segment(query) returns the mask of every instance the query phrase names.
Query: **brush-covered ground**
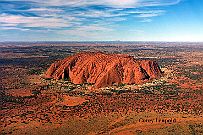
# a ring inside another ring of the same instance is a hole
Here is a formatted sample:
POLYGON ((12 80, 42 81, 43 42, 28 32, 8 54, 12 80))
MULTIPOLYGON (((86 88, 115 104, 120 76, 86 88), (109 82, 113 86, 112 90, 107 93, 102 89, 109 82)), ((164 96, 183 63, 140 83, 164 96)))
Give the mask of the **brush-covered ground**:
POLYGON ((45 134, 62 135, 60 134, 81 135, 86 134, 93 135, 97 134, 144 135, 168 134, 199 135, 203 134, 203 45, 199 44, 179 43, 121 43, 96 43, 70 43, 64 44, 57 43, 29 44, 11 43, 8 45, 4 44, 0 46, 0 134, 12 134, 16 135, 21 134, 45 134), (122 53, 134 56, 139 59, 152 59, 157 61, 164 72, 163 77, 140 85, 129 85, 123 84, 97 89, 92 89, 91 84, 76 85, 66 80, 60 80, 44 79, 42 75, 53 61, 59 60, 80 51, 101 51, 109 53, 122 53))

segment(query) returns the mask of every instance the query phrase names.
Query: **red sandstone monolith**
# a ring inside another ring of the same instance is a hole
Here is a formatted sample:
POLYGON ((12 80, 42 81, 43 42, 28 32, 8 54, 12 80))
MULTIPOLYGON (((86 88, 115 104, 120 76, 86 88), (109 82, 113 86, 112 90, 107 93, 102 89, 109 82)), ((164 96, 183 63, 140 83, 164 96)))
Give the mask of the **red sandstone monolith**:
POLYGON ((156 62, 151 60, 137 60, 131 56, 119 54, 107 54, 99 52, 83 52, 68 57, 60 61, 58 61, 52 64, 51 65, 45 74, 45 78, 64 79, 69 79, 72 83, 77 84, 88 83, 93 84, 97 88, 108 86, 115 84, 137 84, 150 79, 159 77, 163 74, 156 62))

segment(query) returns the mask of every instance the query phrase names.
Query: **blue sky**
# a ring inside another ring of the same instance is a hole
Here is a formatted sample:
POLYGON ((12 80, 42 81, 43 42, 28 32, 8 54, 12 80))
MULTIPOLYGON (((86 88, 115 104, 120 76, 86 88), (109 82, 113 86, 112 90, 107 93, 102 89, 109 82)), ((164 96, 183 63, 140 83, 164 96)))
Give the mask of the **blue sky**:
POLYGON ((203 0, 0 0, 0 37, 1 41, 110 41, 114 40, 129 41, 203 41, 203 0))

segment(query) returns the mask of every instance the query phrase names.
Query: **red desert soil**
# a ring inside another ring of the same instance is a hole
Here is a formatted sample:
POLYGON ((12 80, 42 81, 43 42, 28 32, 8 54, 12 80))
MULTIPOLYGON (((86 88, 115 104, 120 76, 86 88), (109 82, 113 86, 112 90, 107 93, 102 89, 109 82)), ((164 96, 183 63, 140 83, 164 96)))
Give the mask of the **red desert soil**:
POLYGON ((108 86, 115 84, 137 84, 150 79, 159 77, 162 73, 158 65, 155 61, 149 60, 137 60, 132 56, 117 54, 107 54, 99 52, 83 52, 68 57, 60 61, 53 63, 49 68, 45 74, 45 78, 64 79, 69 79, 72 83, 77 84, 87 83, 92 84, 97 88, 108 86))
MULTIPOLYGON (((172 124, 163 122, 155 122, 157 121, 149 122, 139 122, 139 121, 128 124, 125 125, 117 128, 112 129, 110 132, 110 134, 115 135, 113 134, 120 135, 128 135, 135 134, 136 130, 145 131, 149 131, 155 129, 164 129, 165 127, 169 127, 173 125, 184 126, 185 126, 189 123, 192 124, 199 123, 203 122, 203 118, 201 114, 198 118, 198 116, 190 115, 186 115, 174 113, 172 114, 168 113, 167 115, 171 115, 170 118, 168 116, 168 119, 174 117, 172 118, 177 120, 173 123, 172 124)), ((161 117, 157 117, 162 119, 167 119, 167 117, 164 118, 162 115, 161 117)), ((150 119, 151 118, 153 121, 153 117, 152 116, 150 117, 150 116, 146 118, 150 119)), ((156 115, 158 114, 154 114, 156 117, 158 116, 156 115)))
POLYGON ((11 96, 17 97, 21 96, 19 97, 31 96, 32 94, 32 90, 30 89, 26 89, 20 88, 22 89, 15 89, 7 90, 6 93, 11 96))
POLYGON ((83 99, 85 98, 79 97, 72 97, 67 95, 63 95, 63 102, 62 100, 61 104, 69 106, 76 106, 81 104, 87 101, 88 100, 83 99))

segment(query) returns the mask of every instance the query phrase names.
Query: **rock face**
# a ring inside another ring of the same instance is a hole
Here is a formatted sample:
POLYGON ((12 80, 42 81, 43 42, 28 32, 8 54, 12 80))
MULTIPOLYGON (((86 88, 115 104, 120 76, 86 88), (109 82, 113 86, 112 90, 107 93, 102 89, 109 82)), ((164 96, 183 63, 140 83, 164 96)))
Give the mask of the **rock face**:
POLYGON ((155 61, 147 60, 135 60, 132 56, 117 54, 107 54, 99 52, 95 53, 96 52, 83 52, 68 57, 60 61, 58 61, 52 64, 51 65, 45 74, 45 78, 64 79, 69 79, 72 83, 77 84, 88 83, 93 84, 97 88, 108 86, 115 84, 138 84, 150 79, 160 77, 162 73, 158 65, 155 61))

